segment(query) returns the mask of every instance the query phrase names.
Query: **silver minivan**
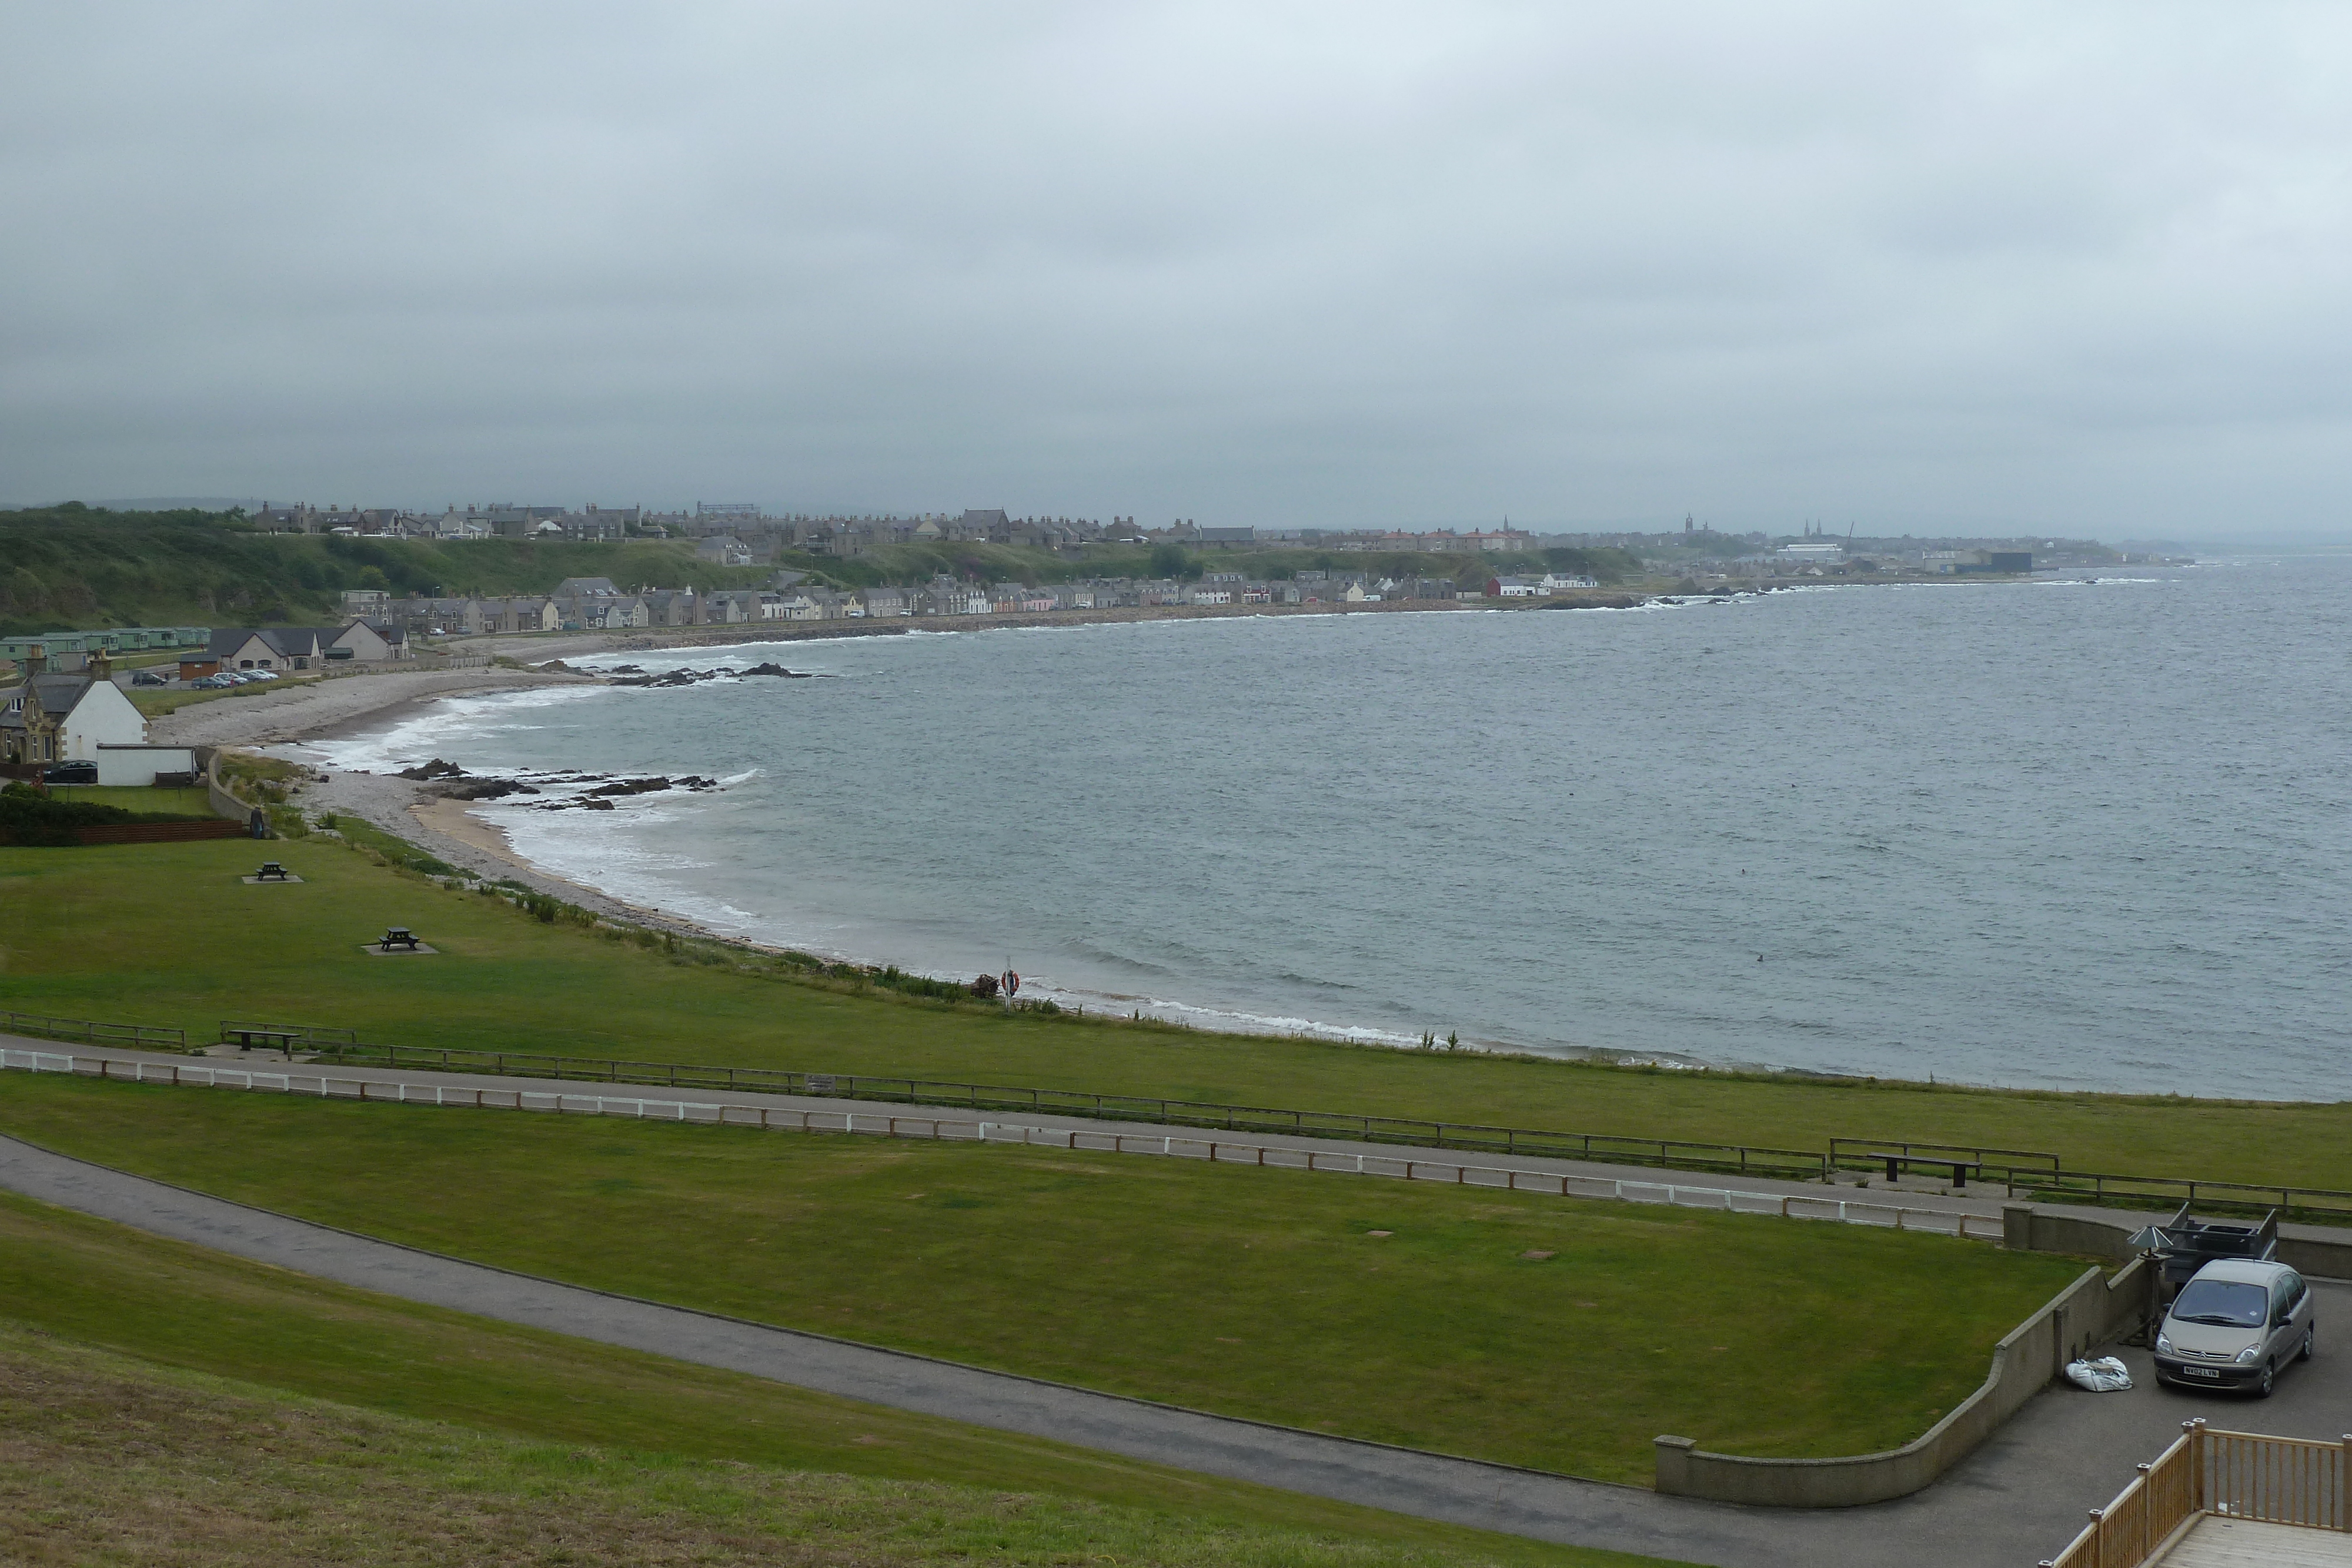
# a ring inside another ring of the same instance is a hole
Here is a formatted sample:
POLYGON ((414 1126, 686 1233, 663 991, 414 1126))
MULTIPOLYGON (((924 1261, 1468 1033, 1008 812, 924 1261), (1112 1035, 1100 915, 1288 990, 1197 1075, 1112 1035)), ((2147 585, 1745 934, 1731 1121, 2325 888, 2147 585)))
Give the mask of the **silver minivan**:
POLYGON ((2277 1262, 2219 1260, 2203 1267, 2181 1290, 2163 1317, 2155 1343, 2155 1367, 2159 1381, 2177 1387, 2232 1388, 2265 1397, 2272 1393, 2279 1368, 2291 1360, 2310 1358, 2315 1345, 2315 1307, 2308 1284, 2292 1269, 2277 1262))

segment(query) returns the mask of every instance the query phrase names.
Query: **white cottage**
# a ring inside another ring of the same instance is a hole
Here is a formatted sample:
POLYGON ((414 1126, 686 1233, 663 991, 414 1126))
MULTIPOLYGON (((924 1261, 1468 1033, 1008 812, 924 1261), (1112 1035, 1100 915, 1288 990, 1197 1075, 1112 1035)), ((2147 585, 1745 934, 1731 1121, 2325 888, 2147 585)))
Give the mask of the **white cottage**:
POLYGON ((67 761, 96 763, 100 785, 153 785, 158 773, 194 773, 194 764, 189 748, 148 745, 145 718, 110 678, 110 662, 100 655, 81 674, 34 674, 0 711, 0 761, 37 766, 67 761))

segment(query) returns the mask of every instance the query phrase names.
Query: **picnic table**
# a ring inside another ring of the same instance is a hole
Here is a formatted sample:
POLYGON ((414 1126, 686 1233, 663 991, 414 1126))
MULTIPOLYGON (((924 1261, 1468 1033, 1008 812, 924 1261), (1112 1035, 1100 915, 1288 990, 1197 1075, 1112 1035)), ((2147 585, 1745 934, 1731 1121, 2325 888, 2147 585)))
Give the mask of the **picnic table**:
POLYGON ((379 945, 382 950, 388 952, 400 947, 413 952, 418 950, 421 945, 417 937, 407 927, 393 926, 386 930, 379 945))
POLYGON ((292 1044, 299 1036, 298 1031, 244 1027, 224 1030, 225 1038, 235 1040, 242 1051, 249 1051, 257 1044, 266 1049, 278 1049, 290 1053, 292 1044))
POLYGON ((270 861, 263 862, 255 878, 256 882, 276 880, 284 881, 291 880, 289 874, 279 862, 270 861))

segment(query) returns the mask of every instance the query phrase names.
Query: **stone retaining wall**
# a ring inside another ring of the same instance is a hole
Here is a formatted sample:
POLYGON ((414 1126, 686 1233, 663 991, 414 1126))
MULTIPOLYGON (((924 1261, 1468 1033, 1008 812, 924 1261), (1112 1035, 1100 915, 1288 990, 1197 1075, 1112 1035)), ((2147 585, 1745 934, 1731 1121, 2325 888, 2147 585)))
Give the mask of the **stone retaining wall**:
MULTIPOLYGON (((2154 1304, 2155 1271, 2137 1257, 2111 1277, 2093 1267, 1997 1344, 1985 1383, 1925 1435, 1902 1448, 1880 1453, 1821 1459, 1755 1458, 1698 1450, 1694 1439, 1667 1436, 1655 1438, 1655 1490, 1763 1507, 1850 1507, 1887 1500, 1922 1490, 1977 1447, 2076 1357, 2135 1327, 2154 1304)), ((2012 1249, 2130 1257, 2126 1228, 2037 1212, 2027 1205, 2011 1205, 2004 1215, 2012 1249)))

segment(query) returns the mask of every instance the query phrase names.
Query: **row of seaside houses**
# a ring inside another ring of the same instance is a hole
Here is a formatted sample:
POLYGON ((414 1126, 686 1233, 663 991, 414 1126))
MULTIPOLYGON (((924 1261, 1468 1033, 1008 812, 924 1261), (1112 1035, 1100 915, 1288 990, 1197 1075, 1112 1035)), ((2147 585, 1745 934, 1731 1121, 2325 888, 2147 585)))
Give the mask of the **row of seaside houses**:
POLYGON ((395 624, 428 636, 678 627, 777 621, 803 622, 912 616, 968 616, 1181 605, 1265 605, 1538 597, 1595 585, 1591 578, 1570 574, 1498 577, 1464 587, 1451 579, 1374 578, 1363 573, 1306 571, 1287 580, 1253 580, 1241 573, 1209 572, 1196 580, 1106 579, 1063 584, 985 583, 940 576, 918 587, 887 585, 843 591, 806 582, 798 572, 778 572, 766 589, 622 589, 604 578, 570 578, 546 597, 396 599, 381 595, 345 595, 374 622, 395 624))

